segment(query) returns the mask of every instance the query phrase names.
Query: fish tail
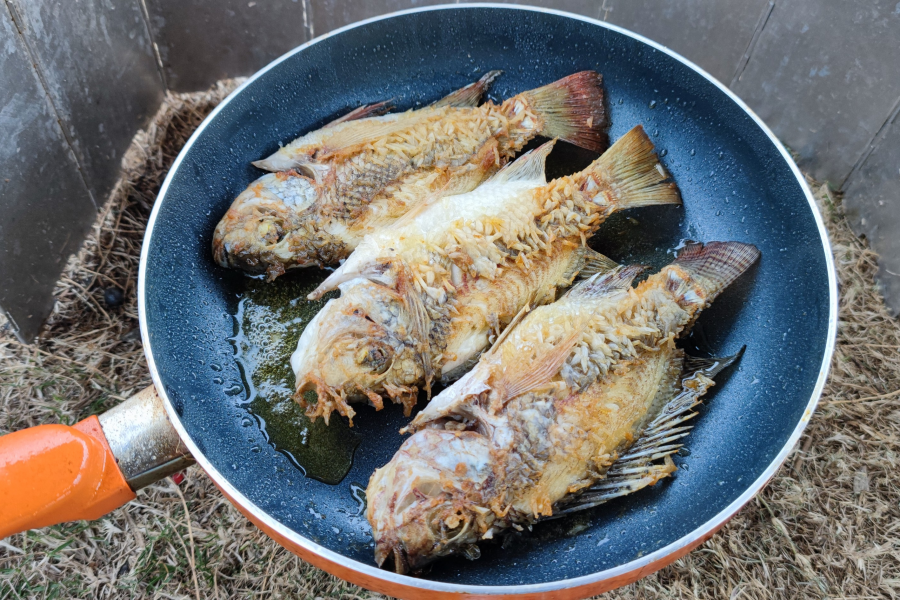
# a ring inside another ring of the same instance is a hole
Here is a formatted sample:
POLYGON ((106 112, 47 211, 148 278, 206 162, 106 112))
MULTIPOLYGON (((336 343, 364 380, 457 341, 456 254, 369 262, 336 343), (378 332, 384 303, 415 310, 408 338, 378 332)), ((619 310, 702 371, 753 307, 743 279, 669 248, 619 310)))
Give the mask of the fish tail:
POLYGON ((597 152, 602 152, 610 145, 607 131, 609 122, 605 106, 601 75, 594 71, 582 71, 537 89, 526 92, 520 95, 541 121, 539 134, 551 138, 558 138, 584 148, 597 152))
POLYGON ((450 107, 465 108, 478 106, 484 94, 489 88, 493 81, 503 73, 499 70, 492 70, 485 74, 477 81, 455 91, 434 103, 433 108, 450 107))
POLYGON ((681 204, 681 197, 677 185, 669 180, 670 176, 659 161, 652 143, 641 126, 637 125, 615 143, 612 147, 586 169, 573 177, 582 180, 582 189, 593 196, 595 202, 612 205, 615 210, 665 204, 681 204))
POLYGON ((688 243, 680 252, 673 265, 679 267, 688 273, 692 282, 701 286, 705 293, 705 303, 710 302, 733 282, 759 258, 760 252, 754 245, 732 241, 730 242, 688 243))

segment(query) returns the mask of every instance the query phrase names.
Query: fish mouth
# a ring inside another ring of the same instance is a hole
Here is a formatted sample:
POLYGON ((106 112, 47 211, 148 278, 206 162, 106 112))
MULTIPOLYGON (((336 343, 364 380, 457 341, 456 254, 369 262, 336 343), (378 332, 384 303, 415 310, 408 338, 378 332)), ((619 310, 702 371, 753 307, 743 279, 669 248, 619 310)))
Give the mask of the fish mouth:
POLYGON ((234 242, 227 239, 213 239, 213 258, 220 267, 238 270, 252 276, 264 275, 268 281, 272 281, 289 270, 303 268, 322 268, 322 263, 316 258, 308 256, 292 256, 286 261, 280 259, 272 248, 278 245, 261 248, 254 246, 246 248, 244 244, 238 244, 236 249, 234 242))
POLYGON ((375 552, 375 559, 377 564, 380 568, 392 570, 398 574, 404 574, 408 573, 410 569, 410 565, 408 553, 401 543, 397 542, 391 543, 378 543, 375 552))

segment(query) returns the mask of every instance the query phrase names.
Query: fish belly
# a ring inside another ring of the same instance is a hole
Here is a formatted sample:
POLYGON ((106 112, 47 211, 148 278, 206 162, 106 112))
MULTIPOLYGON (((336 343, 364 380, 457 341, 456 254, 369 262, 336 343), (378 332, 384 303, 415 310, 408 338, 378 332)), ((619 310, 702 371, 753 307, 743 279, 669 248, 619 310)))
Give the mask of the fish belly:
POLYGON ((636 360, 624 365, 620 372, 600 379, 582 392, 558 399, 555 403, 556 417, 546 432, 551 450, 549 459, 538 477, 536 484, 515 499, 514 507, 522 513, 535 516, 552 514, 552 505, 567 496, 596 482, 615 459, 637 440, 646 424, 653 418, 666 399, 672 397, 681 367, 680 355, 673 349, 664 348, 656 352, 645 352, 636 360))

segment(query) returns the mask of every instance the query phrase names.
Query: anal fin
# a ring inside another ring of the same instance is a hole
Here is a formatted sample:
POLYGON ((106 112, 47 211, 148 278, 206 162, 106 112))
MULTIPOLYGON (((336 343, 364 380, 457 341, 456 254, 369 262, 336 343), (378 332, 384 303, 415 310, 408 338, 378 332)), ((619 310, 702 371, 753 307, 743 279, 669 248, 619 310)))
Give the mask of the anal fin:
POLYGON ((685 423, 699 414, 693 409, 701 402, 701 398, 713 384, 712 378, 739 359, 745 348, 741 348, 739 352, 731 356, 719 358, 686 357, 681 383, 682 391, 666 404, 655 419, 649 424, 635 444, 610 467, 605 477, 576 497, 562 500, 559 510, 554 510, 553 518, 592 508, 615 498, 627 495, 654 484, 674 472, 676 468, 671 456, 682 447, 680 440, 689 434, 693 426, 685 423))

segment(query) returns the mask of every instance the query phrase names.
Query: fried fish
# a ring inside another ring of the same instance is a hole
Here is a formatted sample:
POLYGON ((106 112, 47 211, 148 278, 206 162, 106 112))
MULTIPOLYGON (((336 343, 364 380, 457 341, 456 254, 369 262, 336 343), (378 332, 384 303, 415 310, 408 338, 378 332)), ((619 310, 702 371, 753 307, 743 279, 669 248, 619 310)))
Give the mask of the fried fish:
POLYGON ((259 178, 240 194, 216 227, 213 240, 213 255, 218 264, 272 280, 289 269, 310 266, 334 266, 347 257, 365 235, 390 226, 401 216, 433 194, 457 194, 471 190, 538 135, 560 138, 600 153, 608 143, 601 75, 589 70, 515 96, 496 106, 491 102, 476 107, 485 89, 498 72, 487 73, 481 80, 426 108, 375 117, 366 116, 384 107, 378 105, 363 107, 343 120, 306 135, 255 165, 279 171, 259 178))
POLYGON ((406 429, 414 433, 386 466, 375 471, 369 483, 367 516, 374 533, 376 562, 381 565, 390 559, 398 572, 417 569, 439 557, 459 553, 477 556, 476 544, 511 528, 520 529, 544 518, 586 508, 652 484, 676 470, 669 456, 680 447, 673 442, 687 434, 690 411, 712 383, 711 377, 731 360, 709 361, 677 385, 686 360, 673 341, 688 331, 700 311, 759 257, 756 247, 738 242, 714 242, 688 245, 672 263, 634 288, 630 284, 643 267, 620 267, 582 282, 556 303, 537 308, 512 326, 468 374, 434 398, 406 429))
POLYGON ((410 411, 422 386, 428 390, 435 377, 450 381, 470 367, 496 334, 525 306, 553 302, 557 289, 570 285, 577 274, 587 275, 609 264, 584 244, 610 214, 630 207, 681 203, 676 185, 671 183, 642 127, 634 128, 584 171, 546 183, 543 164, 554 143, 550 142, 520 158, 470 193, 428 200, 390 227, 366 238, 345 263, 311 294, 311 299, 339 286, 342 296, 328 302, 304 331, 290 360, 297 379, 297 400, 304 405, 306 391, 315 390, 319 400, 308 408, 308 415, 328 417, 333 410, 351 418, 355 414, 348 402, 364 398, 380 409, 383 393, 410 411))

